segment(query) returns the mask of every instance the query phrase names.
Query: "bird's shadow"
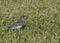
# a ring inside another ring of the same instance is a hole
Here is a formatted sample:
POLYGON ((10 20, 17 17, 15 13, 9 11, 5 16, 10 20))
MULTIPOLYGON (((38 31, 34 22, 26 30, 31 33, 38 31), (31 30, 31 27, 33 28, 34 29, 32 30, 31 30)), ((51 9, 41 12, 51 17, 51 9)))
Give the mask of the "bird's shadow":
POLYGON ((24 28, 28 25, 23 25, 21 28, 22 29, 26 29, 24 28))

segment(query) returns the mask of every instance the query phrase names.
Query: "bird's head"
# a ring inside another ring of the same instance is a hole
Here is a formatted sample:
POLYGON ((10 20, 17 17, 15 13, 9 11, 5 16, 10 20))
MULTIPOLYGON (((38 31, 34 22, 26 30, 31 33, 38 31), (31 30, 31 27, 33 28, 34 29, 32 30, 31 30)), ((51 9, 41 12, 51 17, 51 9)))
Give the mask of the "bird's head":
POLYGON ((21 16, 17 22, 24 22, 27 18, 27 16, 23 16, 25 15, 21 16))
POLYGON ((26 16, 22 16, 21 15, 20 20, 24 20, 28 18, 26 16))

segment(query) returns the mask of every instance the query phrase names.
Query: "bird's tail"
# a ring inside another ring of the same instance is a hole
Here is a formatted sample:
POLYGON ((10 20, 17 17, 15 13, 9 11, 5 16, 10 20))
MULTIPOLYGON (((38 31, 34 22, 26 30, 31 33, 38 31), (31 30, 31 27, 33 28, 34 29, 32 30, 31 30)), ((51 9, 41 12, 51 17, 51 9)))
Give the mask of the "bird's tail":
POLYGON ((6 28, 4 28, 4 30, 8 30, 12 27, 10 26, 6 28))

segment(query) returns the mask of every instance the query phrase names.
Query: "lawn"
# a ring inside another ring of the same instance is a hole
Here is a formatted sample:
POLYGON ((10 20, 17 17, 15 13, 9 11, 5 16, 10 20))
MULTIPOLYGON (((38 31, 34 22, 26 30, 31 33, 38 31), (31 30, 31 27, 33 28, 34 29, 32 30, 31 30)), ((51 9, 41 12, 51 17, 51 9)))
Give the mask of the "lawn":
POLYGON ((60 43, 60 0, 0 0, 0 43, 60 43), (22 17, 20 16, 24 15, 28 17, 26 21, 25 20, 26 27, 24 28, 13 30, 12 29, 7 31, 3 30, 5 28, 9 26, 15 22, 20 18, 18 17, 22 17))

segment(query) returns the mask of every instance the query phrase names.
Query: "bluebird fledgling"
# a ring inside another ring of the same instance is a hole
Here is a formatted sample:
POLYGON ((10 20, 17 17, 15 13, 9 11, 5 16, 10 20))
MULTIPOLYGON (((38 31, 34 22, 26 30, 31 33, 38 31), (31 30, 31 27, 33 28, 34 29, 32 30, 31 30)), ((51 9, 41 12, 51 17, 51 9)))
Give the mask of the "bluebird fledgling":
POLYGON ((18 21, 14 23, 10 26, 6 28, 5 29, 5 30, 14 29, 20 28, 24 26, 25 24, 26 16, 21 16, 18 21))

